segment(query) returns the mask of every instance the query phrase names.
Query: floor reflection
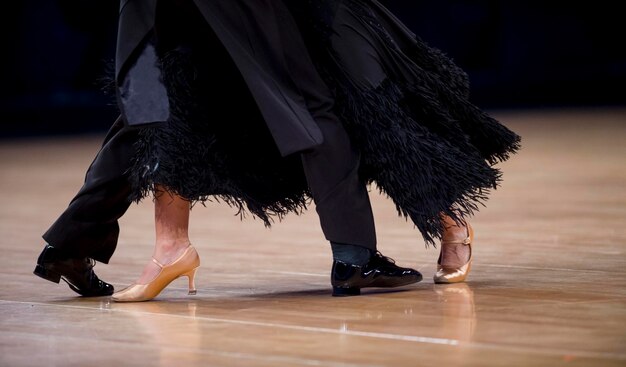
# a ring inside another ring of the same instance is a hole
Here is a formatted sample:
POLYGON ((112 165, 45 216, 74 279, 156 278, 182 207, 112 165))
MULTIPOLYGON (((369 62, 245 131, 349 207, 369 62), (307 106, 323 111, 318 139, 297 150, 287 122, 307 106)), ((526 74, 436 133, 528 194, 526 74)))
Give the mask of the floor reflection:
POLYGON ((382 297, 370 298, 362 297, 357 301, 352 301, 353 310, 345 309, 338 304, 334 309, 334 315, 338 315, 344 310, 345 318, 337 323, 337 329, 344 334, 364 335, 392 339, 416 341, 433 344, 462 345, 472 341, 476 328, 477 321, 474 292, 470 285, 463 283, 457 284, 435 285, 430 288, 422 288, 409 293, 397 294, 389 293, 382 297))
POLYGON ((188 365, 199 365, 204 357, 198 351, 202 350, 204 336, 201 329, 200 320, 195 316, 198 308, 197 302, 193 301, 170 302, 152 301, 148 302, 130 303, 121 305, 114 303, 112 308, 133 315, 137 333, 146 337, 144 344, 156 347, 156 354, 149 358, 150 362, 163 366, 188 365), (170 317, 174 315, 179 317, 170 317))
POLYGON ((433 288, 438 297, 438 304, 442 312, 443 328, 444 334, 451 339, 456 339, 462 342, 467 342, 471 340, 475 330, 477 321, 475 309, 474 297, 474 293, 470 286, 466 283, 459 283, 455 284, 435 285, 433 288))
MULTIPOLYGON (((103 302, 99 307, 132 315, 137 334, 146 338, 146 344, 158 350, 154 359, 160 365, 165 366, 183 362, 189 364, 197 363, 211 354, 206 348, 216 336, 229 332, 233 323, 256 327, 267 327, 274 330, 286 330, 374 338, 378 340, 399 340, 433 344, 459 346, 449 358, 463 360, 466 349, 462 345, 472 340, 476 326, 476 316, 473 291, 469 284, 459 283, 418 289, 411 291, 341 299, 326 296, 294 294, 290 293, 257 298, 243 297, 246 301, 242 306, 242 298, 202 299, 191 301, 187 299, 121 304, 103 302), (264 319, 278 308, 283 309, 282 317, 264 319), (293 311, 305 304, 309 312, 293 311), (328 318, 321 310, 334 310, 328 318), (218 318, 226 322, 215 323, 218 318)), ((351 348, 356 339, 347 338, 339 340, 343 348, 351 348)), ((224 341, 233 350, 237 350, 237 346, 224 341)))

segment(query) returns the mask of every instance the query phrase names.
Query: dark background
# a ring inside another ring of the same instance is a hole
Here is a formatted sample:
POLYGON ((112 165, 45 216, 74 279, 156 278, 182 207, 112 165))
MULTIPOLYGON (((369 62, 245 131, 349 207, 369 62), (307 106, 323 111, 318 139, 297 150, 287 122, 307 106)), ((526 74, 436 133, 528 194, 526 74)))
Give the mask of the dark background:
MULTIPOLYGON (((389 0, 383 2, 414 31, 430 44, 442 50, 468 72, 472 85, 472 101, 485 109, 584 107, 626 105, 626 49, 625 45, 626 27, 617 1, 576 2, 568 1, 517 1, 389 0)), ((14 10, 2 12, 2 53, 0 73, 2 82, 0 104, 5 118, 0 137, 8 137, 105 131, 117 114, 113 96, 104 92, 107 78, 111 76, 115 45, 118 0, 21 0, 11 3, 14 10)))

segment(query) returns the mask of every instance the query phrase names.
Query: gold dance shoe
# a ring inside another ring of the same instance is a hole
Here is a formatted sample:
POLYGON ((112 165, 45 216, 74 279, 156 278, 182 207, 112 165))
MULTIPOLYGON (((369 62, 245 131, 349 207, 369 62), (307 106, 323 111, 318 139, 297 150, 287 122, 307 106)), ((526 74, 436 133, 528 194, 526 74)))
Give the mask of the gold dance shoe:
POLYGON ((434 277, 434 283, 457 283, 465 281, 466 278, 470 272, 472 259, 473 259, 472 246, 474 235, 473 229, 468 222, 466 225, 467 231, 467 238, 462 241, 441 241, 441 252, 438 260, 437 271, 434 277), (458 266, 444 266, 443 251, 444 246, 468 246, 470 253, 469 259, 465 264, 458 266))
POLYGON ((155 297, 174 280, 182 276, 187 276, 189 281, 189 295, 196 295, 196 290, 194 280, 195 274, 200 264, 199 256, 194 247, 190 245, 183 253, 180 257, 170 264, 164 265, 153 258, 152 261, 158 265, 161 269, 159 273, 153 280, 146 284, 134 284, 112 295, 112 300, 119 302, 136 302, 152 300, 155 297))

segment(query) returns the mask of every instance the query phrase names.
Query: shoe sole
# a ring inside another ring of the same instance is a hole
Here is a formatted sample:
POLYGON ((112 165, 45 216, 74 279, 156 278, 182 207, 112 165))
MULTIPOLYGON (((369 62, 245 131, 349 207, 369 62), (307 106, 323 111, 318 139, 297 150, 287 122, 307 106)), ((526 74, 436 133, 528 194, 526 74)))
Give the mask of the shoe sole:
POLYGON ((364 288, 395 288, 417 283, 424 279, 421 274, 417 276, 416 275, 416 279, 392 286, 386 286, 388 287, 382 286, 362 287, 363 288, 356 287, 338 287, 334 286, 332 296, 335 297, 344 297, 357 296, 361 294, 361 289, 364 288))

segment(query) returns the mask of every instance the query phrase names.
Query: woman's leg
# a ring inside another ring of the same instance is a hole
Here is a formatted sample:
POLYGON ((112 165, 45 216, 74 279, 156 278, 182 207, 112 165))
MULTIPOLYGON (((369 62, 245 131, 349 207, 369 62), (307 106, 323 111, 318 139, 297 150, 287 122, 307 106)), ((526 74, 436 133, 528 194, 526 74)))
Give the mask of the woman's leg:
POLYGON ((189 294, 196 294, 194 279, 196 271, 200 264, 199 256, 196 251, 190 244, 188 233, 190 206, 189 202, 157 185, 155 196, 155 217, 156 239, 152 260, 145 267, 139 279, 133 285, 113 294, 112 299, 117 302, 134 302, 151 300, 155 297, 174 280, 182 276, 187 276, 189 281, 189 294))
POLYGON ((468 229, 466 223, 456 223, 450 216, 444 216, 442 220, 444 228, 444 232, 441 240, 442 244, 441 249, 441 266, 448 268, 459 268, 469 261, 471 252, 469 246, 447 245, 445 243, 457 243, 462 242, 468 238, 468 229))
POLYGON ((437 271, 434 276, 434 282, 447 284, 452 283, 457 283, 465 281, 471 269, 472 255, 473 229, 467 222, 457 223, 450 217, 444 216, 442 219, 444 230, 441 242, 441 251, 437 267, 437 271))
MULTIPOLYGON (((181 255, 190 244, 188 232, 189 225, 190 203, 179 196, 173 194, 162 187, 157 187, 155 198, 155 222, 156 240, 153 254, 153 258, 161 264, 166 265, 170 264, 181 256, 181 255)), ((150 261, 145 267, 140 277, 136 284, 147 284, 158 275, 161 269, 155 262, 150 261)))

